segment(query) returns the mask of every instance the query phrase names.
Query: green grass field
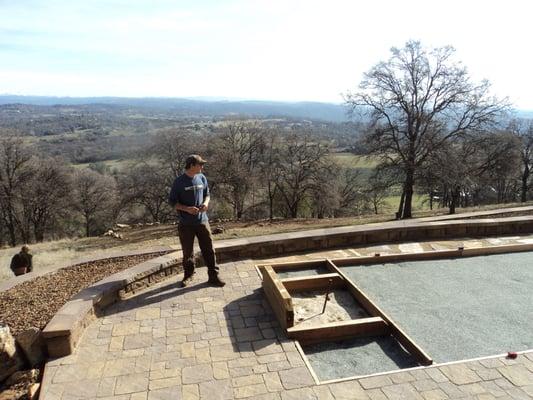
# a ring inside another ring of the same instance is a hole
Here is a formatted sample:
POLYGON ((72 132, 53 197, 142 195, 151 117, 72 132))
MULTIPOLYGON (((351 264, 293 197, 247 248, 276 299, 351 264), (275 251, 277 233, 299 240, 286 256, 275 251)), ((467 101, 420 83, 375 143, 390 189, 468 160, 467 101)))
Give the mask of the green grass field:
POLYGON ((348 167, 353 167, 359 169, 372 169, 376 167, 379 163, 379 159, 375 156, 369 156, 357 155, 350 153, 334 153, 331 155, 340 165, 348 167))

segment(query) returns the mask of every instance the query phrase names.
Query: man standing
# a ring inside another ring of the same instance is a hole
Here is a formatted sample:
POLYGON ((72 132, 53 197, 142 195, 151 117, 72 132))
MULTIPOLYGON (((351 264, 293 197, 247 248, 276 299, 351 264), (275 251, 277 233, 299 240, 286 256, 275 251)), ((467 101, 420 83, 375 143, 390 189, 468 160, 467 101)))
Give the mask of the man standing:
POLYGON ((202 173, 202 169, 206 161, 198 155, 193 154, 187 157, 185 167, 185 172, 175 179, 169 197, 169 202, 178 212, 179 219, 178 232, 183 254, 184 278, 181 285, 185 287, 192 282, 195 272, 193 249, 194 239, 197 236, 202 255, 208 269, 208 284, 221 287, 225 285, 218 275, 219 270, 216 264, 215 255, 207 213, 210 197, 207 179, 202 173))

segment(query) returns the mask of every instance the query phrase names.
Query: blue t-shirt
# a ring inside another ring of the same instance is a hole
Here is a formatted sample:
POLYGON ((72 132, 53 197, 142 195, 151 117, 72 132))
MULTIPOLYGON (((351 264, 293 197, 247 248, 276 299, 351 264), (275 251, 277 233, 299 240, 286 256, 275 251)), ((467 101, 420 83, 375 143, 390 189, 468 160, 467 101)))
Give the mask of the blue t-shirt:
MULTIPOLYGON (((198 207, 203 203, 205 198, 209 196, 209 189, 206 177, 202 174, 197 174, 192 178, 184 173, 175 179, 169 197, 169 202, 174 208, 177 203, 187 206, 194 206, 198 207)), ((191 225, 205 223, 208 221, 207 212, 201 212, 196 215, 195 216, 184 211, 178 211, 179 222, 186 225, 191 225)))

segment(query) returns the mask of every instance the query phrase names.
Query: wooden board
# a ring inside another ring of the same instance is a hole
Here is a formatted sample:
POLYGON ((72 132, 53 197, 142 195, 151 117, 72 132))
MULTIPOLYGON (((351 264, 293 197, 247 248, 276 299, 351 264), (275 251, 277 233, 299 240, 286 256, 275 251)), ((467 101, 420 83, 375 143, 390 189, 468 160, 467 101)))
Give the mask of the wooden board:
POLYGON ((324 267, 326 269, 328 268, 327 263, 322 259, 318 260, 300 261, 281 263, 266 264, 256 265, 260 270, 267 265, 271 267, 275 271, 285 271, 297 269, 312 268, 324 267))
POLYGON ((278 278, 273 269, 269 266, 262 266, 263 278, 263 282, 262 286, 272 308, 282 328, 285 329, 294 325, 294 314, 292 300, 289 293, 278 278))
POLYGON ((336 273, 332 273, 330 274, 323 274, 310 276, 306 276, 282 279, 281 282, 287 290, 287 291, 296 293, 297 292, 312 290, 326 290, 330 286, 329 282, 331 279, 331 289, 345 288, 345 280, 336 273))
POLYGON ((345 279, 348 289, 359 303, 365 308, 370 315, 381 317, 390 327, 392 335, 401 343, 403 347, 416 358, 421 365, 431 365, 433 361, 425 351, 416 344, 397 324, 366 296, 366 294, 351 281, 329 258, 326 262, 330 263, 332 268, 336 270, 339 275, 345 279))
POLYGON ((390 328, 386 322, 380 317, 372 317, 353 320, 330 323, 307 327, 301 327, 297 326, 286 329, 288 337, 297 340, 304 345, 322 342, 331 341, 359 337, 378 336, 385 335, 390 333, 390 328))
POLYGON ((412 253, 405 253, 391 254, 376 256, 368 256, 332 259, 333 263, 338 266, 345 266, 366 265, 407 261, 425 260, 429 259, 450 258, 459 257, 464 253, 458 249, 456 250, 439 250, 426 252, 412 253))

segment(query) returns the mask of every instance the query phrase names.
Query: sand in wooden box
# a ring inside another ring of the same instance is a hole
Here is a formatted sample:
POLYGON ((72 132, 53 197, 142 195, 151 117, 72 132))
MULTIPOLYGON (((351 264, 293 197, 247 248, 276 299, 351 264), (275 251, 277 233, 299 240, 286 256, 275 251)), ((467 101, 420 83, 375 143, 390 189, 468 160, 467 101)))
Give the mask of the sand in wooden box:
POLYGON ((318 325, 369 317, 369 315, 353 297, 347 290, 335 289, 328 296, 329 300, 325 301, 326 294, 323 290, 317 291, 308 291, 291 294, 293 302, 294 318, 294 322, 295 326, 307 326, 318 325))

